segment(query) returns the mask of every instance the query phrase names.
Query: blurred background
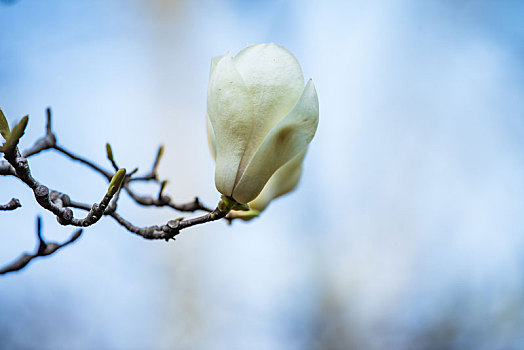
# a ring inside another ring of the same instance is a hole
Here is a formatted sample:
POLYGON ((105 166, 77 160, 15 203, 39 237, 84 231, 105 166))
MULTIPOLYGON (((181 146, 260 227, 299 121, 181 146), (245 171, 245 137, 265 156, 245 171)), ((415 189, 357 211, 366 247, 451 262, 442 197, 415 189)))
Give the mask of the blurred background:
MULTIPOLYGON (((523 1, 260 1, 160 0, 70 1, 0 0, 0 106, 12 124, 28 113, 31 119, 21 147, 28 146, 44 133, 45 107, 52 106, 59 143, 107 167, 104 144, 109 141, 120 166, 149 170, 159 144, 167 145, 159 175, 170 180, 167 192, 182 203, 197 195, 210 207, 220 200, 213 181, 214 164, 207 147, 205 127, 206 93, 211 56, 240 51, 247 43, 274 42, 291 49, 301 63, 305 77, 314 79, 320 99, 320 125, 306 158, 302 180, 295 193, 273 202, 260 218, 249 223, 211 223, 183 231, 175 242, 147 241, 131 234, 108 218, 88 230, 78 242, 51 257, 37 260, 24 270, 0 278, 0 349, 524 349, 524 20, 523 1)), ((29 190, 13 178, 0 178, 0 203, 19 197, 24 207, 0 215, 0 265, 8 264, 23 252, 35 249, 35 215, 43 215, 44 235, 50 241, 64 241, 74 230, 57 224, 54 217, 37 206, 29 190)), ((32 173, 45 184, 85 202, 98 202, 107 188, 104 180, 89 170, 50 152, 31 159, 32 173)), ((180 215, 168 210, 141 208, 123 196, 119 212, 137 225, 159 224, 180 215)), ((137 186, 140 193, 156 193, 155 186, 137 186)))

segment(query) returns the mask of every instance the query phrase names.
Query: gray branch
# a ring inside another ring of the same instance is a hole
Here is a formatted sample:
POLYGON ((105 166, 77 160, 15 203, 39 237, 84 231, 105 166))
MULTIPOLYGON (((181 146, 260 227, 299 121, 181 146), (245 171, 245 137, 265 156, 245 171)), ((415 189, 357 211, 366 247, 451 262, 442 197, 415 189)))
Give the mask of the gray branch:
MULTIPOLYGON (((0 161, 0 175, 16 177, 28 186, 33 192, 37 203, 43 208, 53 213, 60 224, 70 226, 87 227, 95 224, 104 216, 109 216, 122 226, 129 231, 146 239, 162 239, 168 241, 175 238, 182 230, 196 225, 218 220, 226 216, 230 209, 212 209, 202 204, 197 196, 192 202, 179 204, 174 202, 170 196, 162 193, 167 181, 159 181, 157 170, 158 165, 163 153, 163 145, 159 148, 150 171, 144 175, 135 176, 137 169, 126 175, 123 169, 116 189, 112 187, 118 175, 118 167, 109 144, 106 145, 108 157, 115 172, 107 170, 91 161, 72 152, 57 143, 57 139, 51 128, 51 112, 49 107, 46 112, 47 118, 45 135, 36 141, 30 148, 21 153, 17 147, 19 139, 14 141, 15 147, 8 147, 2 150, 5 160, 0 161), (50 189, 35 179, 31 174, 28 158, 47 150, 53 150, 73 160, 81 163, 104 177, 110 184, 109 189, 100 202, 91 205, 72 200, 69 195, 50 189), (117 204, 121 190, 125 190, 137 204, 150 207, 168 207, 178 211, 191 212, 199 210, 208 212, 202 216, 186 220, 180 219, 170 220, 166 224, 141 227, 136 226, 117 213, 117 204), (157 196, 146 196, 135 193, 131 188, 131 184, 137 181, 152 181, 159 184, 160 188, 157 196), (87 211, 85 218, 76 218, 71 208, 79 209, 87 211)), ((61 244, 53 243, 46 243, 41 236, 41 221, 38 217, 37 233, 39 240, 39 246, 36 252, 32 254, 25 254, 8 266, 0 270, 0 274, 19 270, 24 268, 29 262, 38 257, 50 255, 65 246, 70 244, 79 238, 82 231, 78 230, 69 240, 61 244)), ((0 206, 0 210, 13 210, 21 206, 19 201, 14 198, 8 203, 0 206)))
POLYGON ((18 199, 14 198, 12 198, 7 204, 1 205, 0 206, 0 211, 9 211, 14 210, 20 207, 21 207, 20 201, 18 199))
POLYGON ((79 229, 73 233, 73 234, 68 240, 63 243, 59 244, 54 242, 46 242, 43 238, 41 232, 41 218, 37 216, 37 232, 38 244, 35 252, 31 254, 27 253, 22 255, 12 263, 0 269, 0 275, 6 274, 10 272, 18 271, 22 269, 26 266, 34 259, 40 257, 48 256, 53 254, 60 249, 74 242, 80 237, 82 233, 82 229, 79 229))

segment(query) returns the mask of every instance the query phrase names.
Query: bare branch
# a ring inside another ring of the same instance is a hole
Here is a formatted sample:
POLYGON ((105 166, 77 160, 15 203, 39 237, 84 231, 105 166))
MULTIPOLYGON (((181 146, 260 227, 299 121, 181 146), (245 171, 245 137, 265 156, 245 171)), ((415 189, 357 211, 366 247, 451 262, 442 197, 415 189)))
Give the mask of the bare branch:
POLYGON ((38 139, 32 147, 24 151, 22 156, 25 158, 28 158, 45 150, 53 149, 65 155, 71 159, 80 162, 101 174, 109 181, 113 175, 110 172, 100 167, 94 163, 84 158, 79 156, 57 144, 57 139, 55 135, 52 130, 52 120, 51 109, 47 107, 46 112, 47 121, 46 124, 46 134, 42 138, 38 139))
POLYGON ((162 195, 158 197, 146 196, 142 196, 137 194, 132 190, 130 188, 129 184, 124 184, 123 187, 133 200, 137 203, 144 206, 167 207, 180 211, 187 212, 192 212, 200 210, 211 212, 212 210, 201 203, 198 197, 195 197, 194 200, 188 203, 178 204, 174 203, 170 196, 166 195, 162 195))
POLYGON ((59 244, 54 242, 45 242, 42 236, 41 231, 41 218, 37 216, 37 232, 38 244, 35 253, 31 254, 26 253, 22 255, 16 260, 12 263, 3 268, 0 269, 0 275, 9 273, 10 272, 18 271, 22 269, 27 265, 34 259, 39 257, 48 256, 54 253, 60 249, 74 242, 80 237, 82 233, 82 229, 77 230, 73 234, 68 240, 63 243, 59 244))
POLYGON ((22 157, 18 151, 17 146, 14 149, 5 151, 4 156, 15 170, 16 176, 29 186, 32 190, 39 205, 56 215, 59 223, 63 225, 70 225, 84 227, 89 226, 97 222, 101 217, 114 194, 107 193, 99 204, 95 203, 88 214, 84 219, 76 219, 73 214, 72 210, 61 205, 57 205, 50 197, 50 192, 49 188, 41 184, 32 177, 28 163, 26 158, 22 157))
POLYGON ((111 179, 112 175, 110 172, 104 169, 97 165, 93 162, 88 160, 87 159, 77 155, 70 151, 56 144, 52 147, 52 148, 61 153, 65 155, 71 159, 79 162, 89 167, 104 176, 108 181, 111 179))
MULTIPOLYGON (((126 180, 123 186, 125 190, 136 203, 144 206, 169 207, 175 210, 187 212, 193 212, 199 210, 211 212, 212 210, 201 203, 197 196, 192 202, 179 204, 175 203, 169 196, 164 195, 159 198, 155 198, 148 196, 137 195, 130 187, 129 183, 135 181, 156 181, 157 178, 156 171, 161 154, 160 148, 157 155, 152 171, 147 175, 135 178, 131 177, 126 180)), ((84 158, 78 156, 55 144, 52 148, 67 156, 73 160, 79 161, 84 164, 103 175, 106 179, 110 180, 112 175, 92 162, 84 158)), ((129 174, 132 175, 134 171, 129 174)))
POLYGON ((20 207, 21 207, 20 201, 18 199, 14 198, 12 198, 7 204, 1 205, 0 206, 0 211, 9 211, 14 210, 20 207))
MULTIPOLYGON (((110 216, 118 223, 131 232, 148 239, 162 239, 167 240, 172 239, 179 234, 181 230, 196 225, 218 220, 225 217, 228 213, 217 208, 202 216, 186 220, 181 218, 169 221, 164 225, 155 225, 143 227, 136 226, 108 207, 103 215, 110 216)), ((85 210, 90 210, 89 205, 70 200, 67 201, 68 207, 85 210)))
POLYGON ((1 160, 0 163, 0 175, 5 176, 16 176, 16 172, 12 166, 7 162, 3 160, 1 160))
MULTIPOLYGON (((27 123, 26 116, 10 131, 5 118, 2 119, 2 136, 7 139, 5 144, 0 148, 6 161, 0 161, 0 175, 7 176, 14 176, 31 188, 38 204, 55 215, 60 224, 83 227, 91 226, 100 220, 102 216, 110 216, 118 223, 129 231, 147 239, 163 239, 167 241, 174 238, 183 229, 224 218, 231 209, 221 201, 215 210, 204 206, 196 196, 190 203, 178 204, 173 201, 170 196, 163 194, 168 180, 160 181, 157 173, 157 169, 164 150, 163 146, 159 147, 151 171, 143 176, 134 176, 138 168, 126 175, 124 169, 119 169, 115 159, 110 145, 106 144, 107 157, 111 163, 116 173, 112 173, 93 162, 72 152, 57 144, 57 139, 51 128, 51 112, 48 107, 45 135, 36 141, 33 146, 21 153, 17 146, 25 130, 27 123), (70 159, 81 163, 103 176, 110 184, 106 193, 100 202, 92 205, 72 200, 69 195, 50 189, 36 180, 31 174, 27 158, 36 155, 45 150, 54 150, 70 159), (180 218, 168 221, 166 224, 141 227, 136 226, 116 212, 118 201, 123 188, 137 204, 154 207, 168 207, 178 211, 193 212, 199 210, 206 211, 206 215, 186 220, 180 218), (145 196, 137 194, 130 188, 133 181, 152 181, 159 184, 159 190, 157 196, 145 196), (71 208, 84 210, 88 212, 83 219, 75 218, 71 208)), ((0 274, 22 269, 34 258, 52 254, 59 249, 75 241, 83 231, 79 230, 69 240, 61 244, 45 242, 41 234, 41 221, 38 217, 37 234, 39 241, 38 250, 32 254, 25 254, 10 265, 0 270, 0 274)), ((19 201, 13 198, 9 203, 0 206, 0 210, 14 210, 20 206, 19 201)))
POLYGON ((160 226, 157 225, 144 227, 138 227, 132 224, 116 213, 108 214, 111 216, 120 224, 125 227, 128 231, 132 232, 146 239, 163 239, 167 241, 174 238, 175 236, 179 234, 181 230, 192 226, 218 220, 225 217, 228 213, 221 210, 217 208, 211 212, 199 217, 186 220, 179 219, 171 220, 164 225, 160 226))
POLYGON ((157 151, 153 165, 149 173, 146 174, 141 176, 133 177, 129 179, 129 182, 142 181, 152 181, 159 182, 158 178, 157 169, 160 161, 164 153, 164 145, 160 145, 157 151))
POLYGON ((56 145, 56 137, 52 131, 51 124, 51 112, 50 108, 46 108, 46 132, 44 136, 36 141, 32 147, 28 149, 23 152, 23 157, 28 158, 45 150, 53 148, 54 145, 56 145))

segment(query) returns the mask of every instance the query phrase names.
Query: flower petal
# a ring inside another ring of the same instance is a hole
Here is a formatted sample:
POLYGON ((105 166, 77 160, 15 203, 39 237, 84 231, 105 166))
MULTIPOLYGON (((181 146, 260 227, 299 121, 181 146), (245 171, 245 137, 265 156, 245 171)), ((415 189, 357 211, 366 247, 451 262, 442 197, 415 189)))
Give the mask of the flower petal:
POLYGON ((233 59, 233 63, 243 79, 252 97, 254 109, 254 126, 252 135, 249 141, 247 149, 240 166, 240 171, 243 171, 269 131, 291 110, 298 100, 304 88, 304 80, 301 68, 293 54, 283 47, 273 44, 257 44, 248 46, 237 54, 233 59))
POLYGON ((208 139, 208 145, 213 158, 216 162, 216 143, 214 131, 208 114, 206 112, 206 127, 208 139))
POLYGON ((247 203, 253 200, 261 191, 266 183, 270 178, 279 168, 305 149, 315 134, 318 123, 318 98, 314 85, 310 79, 305 88, 301 97, 294 107, 270 132, 265 138, 246 168, 237 184, 235 186, 232 193, 233 198, 240 203, 247 203))
POLYGON ((250 209, 251 208, 261 212, 265 209, 272 200, 290 192, 296 187, 300 179, 302 168, 302 164, 307 150, 307 146, 306 148, 281 167, 273 174, 260 193, 253 201, 249 202, 250 209))
POLYGON ((211 77, 217 64, 224 56, 220 55, 216 56, 215 56, 211 59, 210 74, 209 76, 211 77))
POLYGON ((231 56, 227 54, 217 63, 211 75, 208 89, 207 110, 215 136, 217 156, 215 174, 215 184, 219 192, 227 196, 231 196, 240 163, 253 128, 253 108, 251 96, 240 75, 234 67, 231 56))

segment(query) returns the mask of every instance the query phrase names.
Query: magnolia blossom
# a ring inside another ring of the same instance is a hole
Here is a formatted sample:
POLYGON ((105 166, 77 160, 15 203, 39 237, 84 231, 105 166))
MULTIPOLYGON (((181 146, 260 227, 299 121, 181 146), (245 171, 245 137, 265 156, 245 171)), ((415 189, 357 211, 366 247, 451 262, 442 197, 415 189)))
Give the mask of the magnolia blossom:
MULTIPOLYGON (((283 167, 284 180, 279 180, 280 176, 272 178, 280 168, 293 160, 301 164, 306 148, 314 136, 318 123, 318 100, 315 88, 311 80, 304 86, 304 80, 300 66, 295 57, 285 48, 272 44, 258 44, 249 46, 233 57, 229 54, 213 59, 211 69, 207 103, 208 129, 216 151, 215 183, 219 192, 239 203, 249 203, 257 198, 268 181, 293 184, 289 190, 295 186, 300 174, 300 166, 290 166, 287 172, 283 167)), ((276 189, 268 192, 268 197, 260 200, 263 207, 282 190, 276 189)))

